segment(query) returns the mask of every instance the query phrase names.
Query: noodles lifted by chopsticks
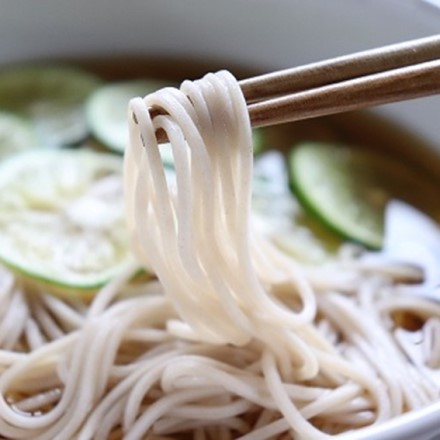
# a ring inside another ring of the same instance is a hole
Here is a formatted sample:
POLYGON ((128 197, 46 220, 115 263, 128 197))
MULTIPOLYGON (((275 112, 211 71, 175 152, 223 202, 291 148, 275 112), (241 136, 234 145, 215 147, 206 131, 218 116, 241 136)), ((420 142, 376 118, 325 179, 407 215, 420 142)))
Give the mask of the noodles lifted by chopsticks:
MULTIPOLYGON (((241 346, 257 340, 261 345, 262 373, 272 398, 293 430, 306 438, 317 435, 317 430, 306 420, 290 397, 283 383, 318 379, 330 388, 341 382, 355 384, 359 387, 359 397, 368 395, 372 406, 377 408, 376 419, 386 418, 388 413, 398 409, 384 406, 383 392, 369 370, 349 362, 314 326, 316 315, 316 297, 300 268, 261 237, 253 230, 250 214, 252 163, 251 129, 245 101, 236 80, 227 71, 209 74, 199 81, 183 83, 180 90, 165 89, 142 99, 134 99, 129 107, 133 115, 130 131, 130 144, 125 161, 126 196, 130 227, 139 259, 154 270, 184 322, 168 322, 168 329, 179 337, 216 344, 232 344, 241 346), (162 167, 155 133, 163 129, 171 143, 176 169, 176 181, 169 183, 162 167), (151 120, 149 107, 159 108, 165 113, 151 120), (287 292, 285 300, 277 293, 280 286, 287 292)), ((323 313, 330 314, 333 320, 338 320, 338 314, 346 313, 348 323, 356 313, 347 299, 331 296, 323 301, 323 313)), ((409 403, 405 401, 405 387, 395 390, 400 410, 409 403)), ((385 351, 394 352, 397 359, 404 360, 401 353, 388 343, 389 337, 382 342, 385 351)), ((366 339, 372 324, 374 332, 375 323, 362 323, 366 339)), ((367 356, 374 355, 367 346, 356 347, 367 356)), ((413 367, 400 365, 395 370, 413 367)))
POLYGON ((131 128, 131 147, 127 152, 125 169, 127 209, 140 260, 152 267, 164 286, 165 290, 188 326, 178 325, 189 337, 213 343, 231 343, 242 346, 254 337, 269 343, 273 333, 282 333, 286 343, 279 351, 294 350, 301 364, 309 362, 305 369, 312 375, 317 365, 307 347, 292 346, 293 330, 312 320, 316 309, 313 293, 296 266, 272 249, 265 249, 251 228, 250 209, 253 156, 250 125, 244 100, 236 82, 226 71, 215 75, 208 75, 200 82, 184 82, 181 91, 166 89, 146 98, 132 100, 131 107, 136 121, 131 128), (161 162, 155 131, 161 129, 165 130, 170 139, 175 160, 176 174, 175 182, 168 184, 161 162), (268 287, 276 281, 291 281, 300 305, 297 313, 281 304, 268 287), (148 115, 148 106, 160 107, 170 114, 156 117, 152 122, 148 115))
POLYGON ((165 89, 130 103, 130 141, 125 160, 125 190, 127 216, 134 250, 140 262, 157 274, 159 280, 131 281, 138 268, 132 267, 100 291, 90 305, 76 299, 58 299, 37 288, 24 285, 9 272, 0 267, 0 437, 19 439, 137 439, 252 440, 296 438, 311 439, 347 432, 350 439, 355 438, 355 430, 422 407, 438 399, 440 386, 436 375, 440 362, 435 352, 440 342, 440 306, 416 296, 405 296, 386 271, 363 270, 356 258, 340 256, 329 266, 307 270, 277 248, 255 229, 251 212, 252 145, 249 118, 241 91, 232 75, 224 71, 193 82, 184 82, 179 90, 165 89), (155 133, 162 128, 171 142, 176 173, 164 170, 155 133), (402 323, 408 313, 417 324, 414 329, 405 329, 402 323), (161 108, 161 114, 151 119, 149 107, 161 108))

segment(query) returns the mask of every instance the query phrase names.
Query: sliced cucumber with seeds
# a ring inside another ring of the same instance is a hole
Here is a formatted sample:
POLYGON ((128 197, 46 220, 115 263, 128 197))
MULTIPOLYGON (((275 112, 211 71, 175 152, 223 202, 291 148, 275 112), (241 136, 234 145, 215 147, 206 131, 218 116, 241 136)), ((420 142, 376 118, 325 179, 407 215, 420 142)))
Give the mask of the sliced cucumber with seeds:
POLYGON ((39 144, 38 137, 30 121, 16 115, 6 112, 0 111, 0 160, 11 154, 21 152, 33 148, 39 144))
POLYGON ((69 292, 74 291, 87 292, 95 290, 111 279, 131 260, 124 216, 122 182, 122 159, 117 156, 84 150, 35 150, 13 156, 0 164, 0 260, 19 273, 50 286, 56 291, 69 292))
POLYGON ((148 80, 133 80, 124 82, 112 83, 103 86, 94 92, 87 103, 87 116, 92 134, 102 143, 112 150, 120 153, 124 152, 128 139, 128 125, 127 110, 129 101, 134 97, 140 96, 142 97, 169 84, 160 81, 148 80))
POLYGON ((42 140, 42 144, 48 146, 55 146, 75 144, 85 138, 88 132, 84 109, 85 101, 92 91, 100 84, 100 80, 94 75, 76 68, 58 65, 23 65, 0 71, 0 108, 12 112, 24 115, 32 121, 38 134, 42 140))

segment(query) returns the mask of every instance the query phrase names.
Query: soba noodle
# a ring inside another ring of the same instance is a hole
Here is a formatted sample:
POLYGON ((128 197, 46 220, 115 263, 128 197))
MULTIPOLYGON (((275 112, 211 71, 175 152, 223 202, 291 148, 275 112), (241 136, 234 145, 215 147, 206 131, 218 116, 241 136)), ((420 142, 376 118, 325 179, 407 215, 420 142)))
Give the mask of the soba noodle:
POLYGON ((170 88, 130 102, 130 144, 126 154, 124 171, 128 225, 132 236, 132 247, 140 263, 158 275, 146 281, 132 280, 138 267, 130 267, 98 293, 90 305, 79 299, 59 299, 40 288, 28 286, 4 268, 0 272, 0 437, 14 439, 169 439, 173 438, 262 440, 291 438, 312 439, 353 431, 423 407, 439 398, 440 305, 411 294, 411 288, 394 283, 393 271, 381 270, 342 252, 330 265, 307 269, 277 248, 255 226, 251 212, 252 147, 250 125, 243 97, 235 79, 225 71, 194 82, 185 81, 179 90, 170 88), (172 145, 176 175, 164 171, 156 138, 156 130, 164 130, 172 145), (401 324, 407 317, 418 323, 413 330, 401 324), (149 107, 160 109, 160 114, 151 119, 149 107))

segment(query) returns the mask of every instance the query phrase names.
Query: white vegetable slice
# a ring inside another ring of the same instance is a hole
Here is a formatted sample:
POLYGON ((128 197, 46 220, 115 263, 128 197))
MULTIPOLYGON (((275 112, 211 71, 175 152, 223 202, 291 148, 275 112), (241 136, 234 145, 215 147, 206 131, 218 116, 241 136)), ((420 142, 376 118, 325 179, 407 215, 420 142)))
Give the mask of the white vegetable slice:
POLYGON ((34 124, 38 134, 46 146, 55 146, 75 144, 85 138, 88 132, 84 109, 84 102, 90 94, 101 82, 95 75, 77 68, 61 65, 23 65, 5 69, 0 72, 0 108, 15 113, 21 114, 31 120, 34 124))
POLYGON ((75 290, 94 290, 106 283, 131 261, 124 217, 122 185, 122 162, 120 157, 84 150, 36 150, 16 155, 3 162, 0 167, 0 260, 13 269, 29 277, 53 286, 75 290))

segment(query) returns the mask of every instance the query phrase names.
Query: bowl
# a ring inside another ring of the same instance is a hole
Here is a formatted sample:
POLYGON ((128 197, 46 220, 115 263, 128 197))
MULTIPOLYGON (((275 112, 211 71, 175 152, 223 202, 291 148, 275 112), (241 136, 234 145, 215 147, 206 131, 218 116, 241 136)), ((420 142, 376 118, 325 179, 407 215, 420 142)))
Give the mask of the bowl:
MULTIPOLYGON (((74 1, 44 0, 33 2, 26 0, 14 0, 3 5, 0 17, 0 64, 39 59, 70 59, 135 55, 162 56, 193 59, 224 60, 224 68, 237 65, 253 70, 268 71, 302 64, 352 52, 438 33, 440 18, 440 0, 373 0, 366 2, 347 0, 247 0, 225 0, 214 2, 199 0, 124 0, 78 0, 74 1)), ((379 107, 375 111, 400 124, 422 139, 434 153, 440 153, 440 133, 439 129, 440 97, 432 97, 379 107)), ((349 439, 409 439, 428 440, 440 437, 440 402, 420 411, 407 414, 382 425, 364 430, 357 435, 350 435, 349 439)))

